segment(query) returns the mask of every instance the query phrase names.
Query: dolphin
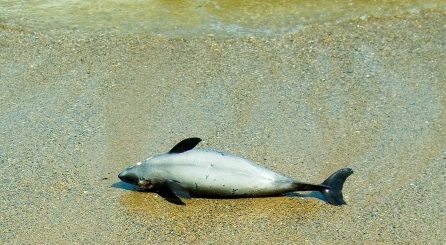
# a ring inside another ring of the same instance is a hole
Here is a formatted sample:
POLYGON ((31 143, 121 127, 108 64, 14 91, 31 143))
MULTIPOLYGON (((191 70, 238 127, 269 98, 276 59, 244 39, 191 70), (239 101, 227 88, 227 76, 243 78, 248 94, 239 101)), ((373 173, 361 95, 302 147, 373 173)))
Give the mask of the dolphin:
POLYGON ((226 198, 271 196, 298 191, 317 191, 321 193, 329 204, 336 205, 346 204, 343 198, 342 189, 345 181, 354 171, 349 168, 344 168, 335 172, 319 185, 300 182, 265 168, 251 161, 226 153, 210 149, 193 149, 202 139, 195 137, 185 139, 174 146, 169 152, 155 156, 122 171, 118 176, 121 181, 135 185, 141 190, 156 191, 167 200, 176 204, 184 204, 180 198, 188 199, 195 196, 226 198))

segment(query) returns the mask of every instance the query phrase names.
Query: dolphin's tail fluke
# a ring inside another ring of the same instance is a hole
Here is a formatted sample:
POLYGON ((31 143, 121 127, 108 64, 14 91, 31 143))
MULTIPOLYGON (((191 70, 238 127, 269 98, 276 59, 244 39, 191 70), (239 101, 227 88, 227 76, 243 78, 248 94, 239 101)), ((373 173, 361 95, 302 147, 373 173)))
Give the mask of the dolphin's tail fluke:
POLYGON ((344 168, 337 171, 328 177, 320 186, 327 187, 320 190, 319 190, 323 195, 327 201, 329 203, 335 205, 341 205, 346 204, 346 203, 343 198, 342 190, 344 183, 349 176, 353 173, 353 170, 349 168, 344 168))
POLYGON ((337 171, 327 178, 322 184, 318 185, 309 184, 297 182, 294 183, 293 189, 296 191, 319 191, 324 197, 327 202, 333 205, 341 205, 346 204, 343 198, 342 190, 344 183, 348 177, 353 173, 353 170, 349 168, 344 168, 337 171))

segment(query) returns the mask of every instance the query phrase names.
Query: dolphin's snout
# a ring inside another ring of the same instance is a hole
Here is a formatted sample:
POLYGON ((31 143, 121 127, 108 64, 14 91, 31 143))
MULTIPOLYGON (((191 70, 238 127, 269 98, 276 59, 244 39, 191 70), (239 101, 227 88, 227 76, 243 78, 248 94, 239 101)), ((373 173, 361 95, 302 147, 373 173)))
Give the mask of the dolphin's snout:
POLYGON ((118 175, 118 178, 122 181, 127 183, 134 184, 136 185, 138 182, 138 178, 135 174, 130 172, 131 171, 125 170, 118 175))
POLYGON ((126 170, 125 172, 125 170, 123 171, 122 172, 118 174, 118 178, 122 180, 123 181, 124 181, 125 175, 126 170))

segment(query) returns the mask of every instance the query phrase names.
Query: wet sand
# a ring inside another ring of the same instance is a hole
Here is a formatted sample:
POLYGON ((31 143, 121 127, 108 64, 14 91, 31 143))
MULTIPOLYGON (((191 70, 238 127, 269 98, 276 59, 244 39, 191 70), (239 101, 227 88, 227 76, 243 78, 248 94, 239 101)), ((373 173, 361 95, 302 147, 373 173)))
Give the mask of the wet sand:
POLYGON ((383 18, 311 25, 296 33, 272 37, 222 38, 213 37, 173 38, 145 35, 126 36, 65 33, 44 34, 0 25, 0 179, 3 192, 0 198, 0 244, 121 243, 196 243, 201 244, 262 243, 324 244, 377 243, 445 244, 446 127, 446 102, 445 11, 437 10, 383 18), (189 136, 199 136, 205 140, 198 146, 214 148, 237 154, 301 181, 319 183, 338 168, 351 167, 355 172, 343 187, 348 206, 334 207, 314 198, 282 197, 227 200, 209 199, 186 200, 186 206, 177 206, 167 202, 156 194, 135 192, 118 180, 117 175, 122 169, 155 154, 167 151, 177 142, 189 136))

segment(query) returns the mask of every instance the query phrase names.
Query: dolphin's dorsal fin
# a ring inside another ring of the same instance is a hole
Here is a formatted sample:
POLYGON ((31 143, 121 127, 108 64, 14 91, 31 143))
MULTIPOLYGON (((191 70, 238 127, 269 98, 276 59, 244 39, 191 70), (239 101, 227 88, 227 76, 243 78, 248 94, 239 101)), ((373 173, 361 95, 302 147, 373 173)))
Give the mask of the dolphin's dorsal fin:
POLYGON ((183 140, 174 146, 169 152, 170 153, 180 153, 193 149, 201 140, 200 138, 194 137, 192 138, 188 138, 183 140))

